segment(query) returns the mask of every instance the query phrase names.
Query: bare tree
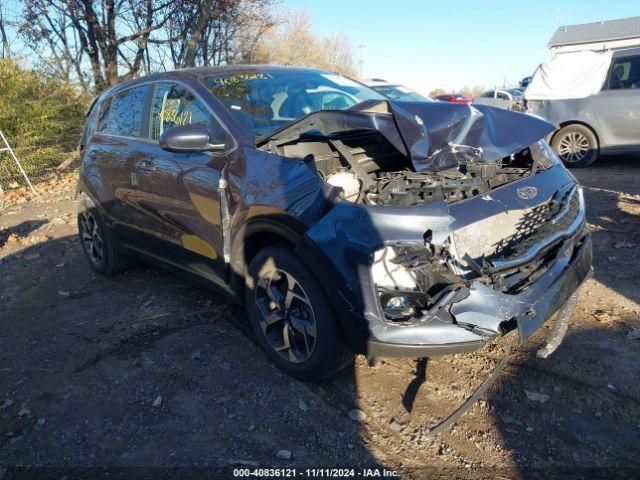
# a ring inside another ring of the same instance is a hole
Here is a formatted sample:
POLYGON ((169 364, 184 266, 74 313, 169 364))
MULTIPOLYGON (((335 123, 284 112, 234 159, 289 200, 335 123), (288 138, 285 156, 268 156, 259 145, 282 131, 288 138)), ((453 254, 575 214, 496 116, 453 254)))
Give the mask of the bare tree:
POLYGON ((196 22, 186 43, 186 50, 184 64, 187 67, 191 67, 195 66, 196 50, 202 37, 203 32, 212 18, 213 9, 216 2, 215 0, 206 0, 201 2, 197 9, 196 22))
POLYGON ((97 91, 135 76, 140 72, 149 42, 167 43, 170 39, 152 40, 151 35, 165 24, 177 7, 178 2, 166 0, 23 0, 24 20, 19 31, 34 51, 41 52, 42 57, 49 56, 55 73, 65 80, 70 80, 71 74, 86 88, 90 82, 86 73, 88 65, 94 87, 97 91))
POLYGON ((246 63, 251 56, 251 51, 261 36, 276 24, 273 12, 274 0, 188 0, 183 3, 181 10, 168 21, 164 28, 164 37, 174 39, 168 44, 170 55, 163 55, 164 48, 160 46, 156 50, 158 59, 162 59, 163 68, 167 68, 166 61, 170 58, 172 68, 189 67, 200 65, 205 66, 240 63, 246 63))
POLYGON ((19 30, 22 37, 54 75, 66 81, 75 81, 86 90, 91 86, 98 91, 143 73, 199 65, 216 65, 242 62, 247 55, 246 49, 252 47, 260 36, 273 25, 272 8, 274 0, 22 0, 24 18, 19 30))
POLYGON ((313 32, 310 17, 305 11, 286 14, 288 20, 277 28, 271 30, 261 37, 254 50, 254 59, 261 63, 272 63, 313 67, 335 72, 350 76, 358 76, 351 41, 348 36, 342 34, 330 37, 323 37, 313 32))
POLYGON ((5 27, 5 22, 3 14, 3 6, 0 2, 0 36, 2 43, 2 50, 0 58, 11 58, 11 53, 5 27))
POLYGON ((264 62, 313 66, 352 75, 356 72, 349 38, 343 35, 324 38, 313 33, 309 17, 304 13, 295 15, 281 26, 276 20, 275 0, 20 0, 24 17, 19 27, 20 36, 52 74, 65 81, 78 84, 85 90, 99 91, 141 74, 190 66, 204 66, 264 62))

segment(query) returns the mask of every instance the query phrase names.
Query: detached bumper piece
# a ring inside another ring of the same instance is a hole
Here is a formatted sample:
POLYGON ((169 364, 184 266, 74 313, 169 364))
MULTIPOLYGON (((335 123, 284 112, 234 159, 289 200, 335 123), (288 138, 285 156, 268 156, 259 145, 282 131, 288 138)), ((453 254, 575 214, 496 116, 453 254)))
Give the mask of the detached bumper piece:
POLYGON ((557 318, 553 326, 548 335, 545 346, 537 351, 537 358, 546 358, 554 352, 562 342, 567 331, 571 317, 577 303, 578 291, 575 291, 558 313, 557 318))
POLYGON ((507 344, 505 354, 489 376, 485 379, 475 392, 456 410, 448 417, 433 427, 429 429, 426 435, 427 438, 432 438, 436 436, 450 425, 458 420, 477 400, 481 398, 488 389, 495 381, 498 377, 500 373, 507 363, 510 355, 510 344, 507 344))
MULTIPOLYGON (((465 402, 448 417, 430 429, 426 436, 429 438, 435 437, 450 425, 458 420, 467 410, 471 408, 476 401, 481 398, 488 389, 497 379, 500 373, 507 363, 511 352, 511 343, 507 343, 505 354, 491 373, 465 402)), ((577 302, 578 292, 576 290, 559 310, 554 324, 549 333, 545 346, 537 351, 538 358, 546 358, 554 352, 561 343, 568 328, 569 322, 577 302)))

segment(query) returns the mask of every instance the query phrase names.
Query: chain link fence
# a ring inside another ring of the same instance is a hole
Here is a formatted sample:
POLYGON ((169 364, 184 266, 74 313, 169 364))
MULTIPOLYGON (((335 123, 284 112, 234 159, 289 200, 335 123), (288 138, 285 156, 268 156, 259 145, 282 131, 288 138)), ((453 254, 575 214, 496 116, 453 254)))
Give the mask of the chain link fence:
MULTIPOLYGON (((81 129, 76 132, 70 132, 62 138, 57 138, 50 140, 24 137, 20 138, 12 138, 7 135, 6 139, 29 179, 38 193, 47 193, 41 191, 45 183, 77 167, 79 163, 79 157, 77 153, 77 147, 81 134, 81 129)), ((16 162, 9 151, 0 151, 0 186, 5 195, 9 195, 14 192, 29 188, 28 183, 16 162)), ((6 146, 0 137, 0 150, 6 146)))

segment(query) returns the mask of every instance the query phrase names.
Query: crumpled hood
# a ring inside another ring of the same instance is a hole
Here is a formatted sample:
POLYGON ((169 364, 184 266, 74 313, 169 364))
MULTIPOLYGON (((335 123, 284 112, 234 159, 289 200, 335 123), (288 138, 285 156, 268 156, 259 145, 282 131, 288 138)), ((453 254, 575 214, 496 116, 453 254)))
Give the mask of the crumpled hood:
POLYGON ((525 114, 483 105, 458 104, 445 102, 388 102, 390 110, 393 114, 400 133, 408 149, 414 168, 418 171, 436 171, 454 168, 471 159, 484 163, 492 162, 516 153, 542 139, 555 129, 554 125, 540 118, 525 114))
POLYGON ((416 171, 439 171, 454 168, 471 160, 483 163, 493 162, 522 150, 542 139, 555 129, 554 125, 538 117, 482 105, 471 105, 442 102, 417 102, 365 101, 348 110, 325 110, 312 113, 293 123, 282 128, 269 137, 260 141, 258 145, 272 141, 279 143, 293 141, 303 134, 316 132, 328 136, 347 131, 367 129, 378 131, 402 153, 409 156, 416 171))

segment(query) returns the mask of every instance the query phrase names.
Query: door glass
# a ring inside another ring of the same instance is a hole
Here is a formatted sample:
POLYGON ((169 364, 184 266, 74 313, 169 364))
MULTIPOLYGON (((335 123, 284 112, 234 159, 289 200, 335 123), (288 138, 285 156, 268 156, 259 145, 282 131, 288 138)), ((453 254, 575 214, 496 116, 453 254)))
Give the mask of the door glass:
POLYGON ((610 90, 621 89, 640 89, 640 56, 635 57, 613 59, 610 71, 608 85, 610 90))
POLYGON ((104 132, 115 135, 131 137, 140 137, 143 113, 147 96, 148 86, 143 86, 132 88, 114 96, 111 101, 108 118, 104 132))
POLYGON ((108 122, 110 106, 111 102, 111 97, 99 105, 98 128, 98 132, 106 132, 108 122))
POLYGON ((159 140, 164 132, 176 126, 205 123, 209 129, 213 140, 225 138, 224 130, 201 101, 185 87, 179 84, 171 83, 158 83, 155 88, 152 102, 150 127, 152 140, 159 140))

